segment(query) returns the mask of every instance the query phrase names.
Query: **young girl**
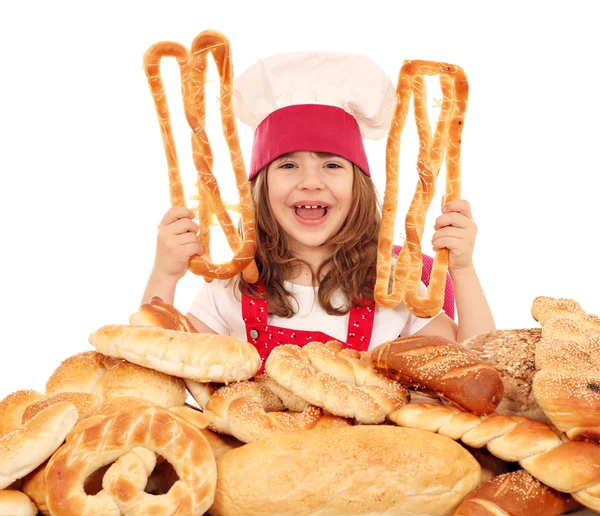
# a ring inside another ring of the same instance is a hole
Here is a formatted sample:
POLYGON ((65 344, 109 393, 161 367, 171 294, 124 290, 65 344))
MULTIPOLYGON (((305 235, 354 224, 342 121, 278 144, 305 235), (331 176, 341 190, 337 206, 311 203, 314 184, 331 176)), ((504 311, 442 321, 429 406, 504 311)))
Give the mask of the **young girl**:
MULTIPOLYGON (((292 53, 262 59, 238 78, 234 95, 235 115, 256 129, 249 176, 256 210, 257 238, 256 262, 261 276, 256 284, 249 284, 241 278, 203 284, 187 315, 200 332, 227 334, 254 344, 264 360, 275 346, 286 343, 302 345, 311 341, 338 340, 355 349, 367 350, 394 338, 416 334, 442 336, 458 341, 495 329, 494 321, 473 265, 472 255, 477 230, 468 201, 460 200, 445 204, 434 225, 433 250, 449 248, 449 272, 454 286, 458 325, 444 312, 425 320, 411 315, 403 304, 391 309, 376 306, 373 301, 377 248, 382 211, 370 173, 362 138, 381 138, 387 134, 396 102, 394 84, 376 64, 363 56, 331 53, 292 53)), ((154 295, 173 305, 177 282, 187 273, 189 257, 202 252, 191 210, 179 207, 169 209, 159 225, 155 261, 142 301, 147 303, 154 295)), ((426 293, 422 283, 420 296, 426 293)))

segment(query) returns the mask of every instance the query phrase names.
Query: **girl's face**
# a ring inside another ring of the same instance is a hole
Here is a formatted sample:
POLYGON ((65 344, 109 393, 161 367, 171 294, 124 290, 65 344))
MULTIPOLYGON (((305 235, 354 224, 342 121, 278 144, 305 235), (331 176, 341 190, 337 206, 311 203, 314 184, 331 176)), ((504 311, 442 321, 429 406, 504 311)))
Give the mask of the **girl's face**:
POLYGON ((352 201, 353 179, 353 164, 340 156, 330 155, 321 158, 317 153, 306 151, 298 151, 278 158, 269 165, 267 172, 267 180, 270 206, 275 218, 287 235, 293 251, 298 252, 319 247, 331 237, 338 233, 348 215, 352 201))

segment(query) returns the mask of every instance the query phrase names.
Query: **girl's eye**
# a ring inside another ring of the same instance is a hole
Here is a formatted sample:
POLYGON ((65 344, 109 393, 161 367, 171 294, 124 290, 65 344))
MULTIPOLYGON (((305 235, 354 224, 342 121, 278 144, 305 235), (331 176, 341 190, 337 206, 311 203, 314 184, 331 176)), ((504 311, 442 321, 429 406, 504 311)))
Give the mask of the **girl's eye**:
POLYGON ((293 168, 296 166, 292 163, 284 163, 280 165, 279 168, 283 168, 288 169, 293 168))
POLYGON ((343 168, 342 166, 336 163, 327 163, 325 166, 328 168, 343 168))

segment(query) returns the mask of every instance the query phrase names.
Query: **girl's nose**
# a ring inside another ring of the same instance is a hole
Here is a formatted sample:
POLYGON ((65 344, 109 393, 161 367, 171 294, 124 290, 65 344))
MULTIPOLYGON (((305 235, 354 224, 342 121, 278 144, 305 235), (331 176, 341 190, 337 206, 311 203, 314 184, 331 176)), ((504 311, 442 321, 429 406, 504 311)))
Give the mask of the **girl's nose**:
POLYGON ((324 188, 324 184, 323 177, 319 166, 311 166, 302 168, 302 173, 300 179, 298 183, 298 187, 302 189, 320 189, 324 188))

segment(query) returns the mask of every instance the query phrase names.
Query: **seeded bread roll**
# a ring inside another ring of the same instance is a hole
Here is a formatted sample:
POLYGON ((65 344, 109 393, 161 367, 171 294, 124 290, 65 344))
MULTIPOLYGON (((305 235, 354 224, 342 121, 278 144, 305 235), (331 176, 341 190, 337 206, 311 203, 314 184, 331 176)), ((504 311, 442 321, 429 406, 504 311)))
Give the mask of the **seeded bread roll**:
POLYGON ((468 349, 482 360, 491 365, 500 373, 504 386, 504 395, 495 412, 507 416, 518 415, 548 423, 548 419, 538 404, 532 391, 532 385, 536 370, 535 361, 537 344, 542 337, 540 327, 529 329, 514 329, 498 330, 475 336, 462 342, 461 345, 468 349))

